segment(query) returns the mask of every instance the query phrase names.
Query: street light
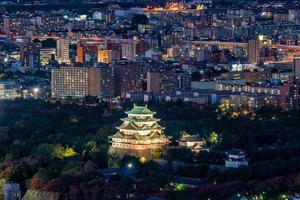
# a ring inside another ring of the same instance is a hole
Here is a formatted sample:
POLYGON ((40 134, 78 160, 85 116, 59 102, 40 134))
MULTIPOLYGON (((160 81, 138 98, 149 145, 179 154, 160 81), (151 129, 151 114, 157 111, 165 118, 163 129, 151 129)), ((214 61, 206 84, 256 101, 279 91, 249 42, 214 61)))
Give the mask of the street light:
POLYGON ((134 166, 133 165, 132 163, 128 163, 127 167, 130 169, 134 166))
POLYGON ((34 93, 38 93, 39 92, 39 88, 34 88, 33 91, 34 89, 34 93))
POLYGON ((35 95, 35 99, 37 99, 37 96, 39 92, 39 87, 38 89, 37 87, 33 89, 34 95, 35 95))

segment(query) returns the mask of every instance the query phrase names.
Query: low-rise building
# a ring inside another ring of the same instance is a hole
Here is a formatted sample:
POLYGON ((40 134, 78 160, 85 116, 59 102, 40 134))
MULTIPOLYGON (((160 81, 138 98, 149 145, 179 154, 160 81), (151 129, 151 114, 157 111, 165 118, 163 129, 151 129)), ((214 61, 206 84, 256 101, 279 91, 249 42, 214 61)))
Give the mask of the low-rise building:
POLYGON ((277 86, 273 86, 255 85, 246 85, 243 80, 231 81, 233 80, 227 81, 225 81, 221 80, 223 81, 218 81, 216 85, 216 91, 225 91, 238 92, 257 93, 275 95, 280 95, 280 88, 277 86))
POLYGON ((228 97, 223 98, 221 99, 221 103, 223 103, 234 106, 235 107, 240 107, 245 106, 252 109, 270 105, 276 106, 277 104, 277 99, 274 95, 258 94, 252 94, 240 93, 242 94, 237 94, 231 95, 228 97))
POLYGON ((189 149, 193 151, 200 152, 198 151, 202 150, 206 143, 206 141, 198 135, 194 135, 184 134, 178 141, 180 147, 189 149))
POLYGON ((22 198, 21 196, 20 185, 16 183, 9 183, 4 185, 4 200, 21 200, 22 198))
POLYGON ((228 156, 226 160, 225 161, 225 167, 230 168, 238 168, 242 166, 248 166, 248 159, 247 161, 245 152, 239 149, 234 149, 227 153, 228 156))
POLYGON ((0 100, 11 100, 16 98, 21 97, 21 95, 18 91, 19 87, 14 81, 1 81, 0 84, 0 100))

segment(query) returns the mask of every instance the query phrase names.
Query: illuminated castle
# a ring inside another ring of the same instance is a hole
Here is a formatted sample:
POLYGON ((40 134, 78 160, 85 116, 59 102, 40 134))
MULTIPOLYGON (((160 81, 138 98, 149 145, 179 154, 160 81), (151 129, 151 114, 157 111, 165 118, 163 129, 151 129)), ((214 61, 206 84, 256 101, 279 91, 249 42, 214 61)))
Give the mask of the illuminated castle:
POLYGON ((168 139, 164 133, 164 128, 157 123, 160 120, 152 116, 156 113, 148 109, 147 106, 138 106, 134 105, 134 107, 129 111, 125 113, 129 116, 120 120, 124 121, 120 126, 116 127, 118 131, 116 134, 109 138, 113 148, 122 149, 135 150, 139 150, 158 149, 167 144, 168 144, 168 139))

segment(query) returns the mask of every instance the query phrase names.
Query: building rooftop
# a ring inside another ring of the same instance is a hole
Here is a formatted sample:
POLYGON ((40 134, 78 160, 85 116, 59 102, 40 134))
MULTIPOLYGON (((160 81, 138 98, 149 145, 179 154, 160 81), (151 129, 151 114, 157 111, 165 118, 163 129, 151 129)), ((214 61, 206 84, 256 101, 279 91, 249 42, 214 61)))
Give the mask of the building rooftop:
POLYGON ((233 149, 227 153, 230 155, 245 155, 245 152, 240 149, 233 149))
POLYGON ((198 135, 185 135, 181 137, 179 141, 186 142, 197 142, 205 140, 198 135))

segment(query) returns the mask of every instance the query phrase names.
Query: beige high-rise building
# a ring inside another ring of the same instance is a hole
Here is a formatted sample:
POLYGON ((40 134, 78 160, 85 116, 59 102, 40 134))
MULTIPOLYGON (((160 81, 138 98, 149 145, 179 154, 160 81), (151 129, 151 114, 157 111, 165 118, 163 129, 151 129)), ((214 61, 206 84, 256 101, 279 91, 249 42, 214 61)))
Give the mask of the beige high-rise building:
POLYGON ((75 98, 82 98, 86 96, 96 96, 102 98, 109 98, 113 97, 114 91, 114 76, 112 68, 108 66, 94 67, 79 67, 67 66, 63 66, 58 69, 52 69, 51 90, 52 88, 52 98, 64 98, 68 97, 75 98))
POLYGON ((102 63, 106 63, 107 64, 111 62, 112 58, 112 50, 98 50, 98 62, 102 63))
POLYGON ((61 38, 57 40, 57 49, 56 47, 57 54, 57 58, 59 63, 65 63, 69 64, 70 63, 69 52, 69 40, 67 39, 61 38))
POLYGON ((52 98, 59 98, 70 97, 75 98, 88 96, 89 94, 89 83, 88 79, 89 73, 89 68, 79 67, 66 67, 64 66, 58 69, 52 69, 51 90, 52 88, 52 98))

